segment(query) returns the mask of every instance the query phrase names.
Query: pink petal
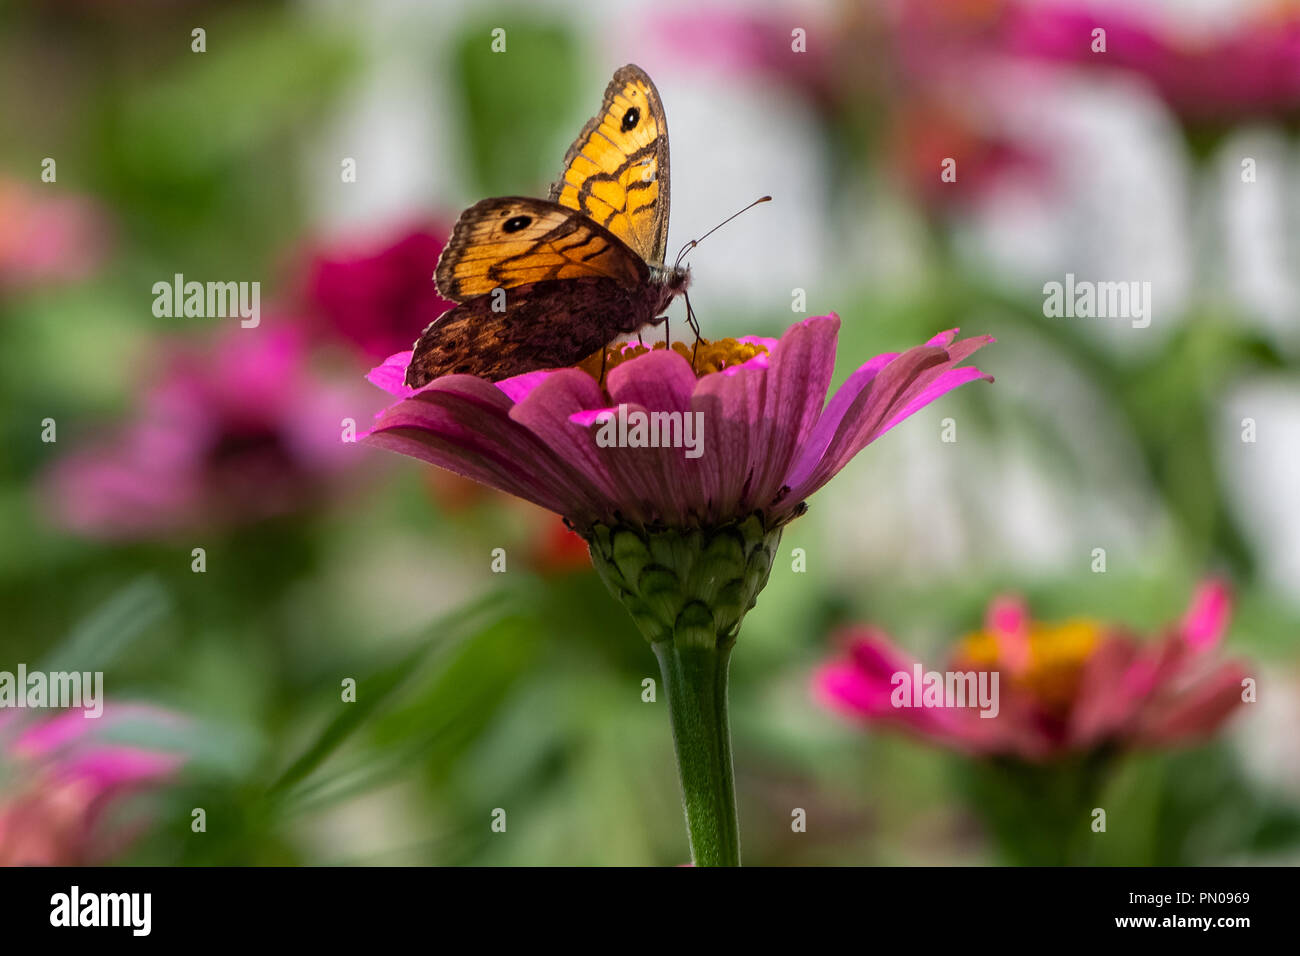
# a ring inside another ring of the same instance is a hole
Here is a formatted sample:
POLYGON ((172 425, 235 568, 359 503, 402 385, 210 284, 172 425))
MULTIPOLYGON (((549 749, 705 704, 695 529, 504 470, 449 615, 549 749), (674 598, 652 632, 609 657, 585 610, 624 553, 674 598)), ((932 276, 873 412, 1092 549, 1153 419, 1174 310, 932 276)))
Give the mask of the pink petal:
POLYGON ((853 372, 832 397, 821 417, 801 448, 795 463, 786 479, 786 483, 792 487, 799 487, 805 484, 825 455, 827 448, 842 424, 845 416, 857 398, 867 390, 881 369, 898 357, 898 353, 884 353, 873 358, 853 372))
POLYGON ((889 420, 887 424, 873 435, 871 441, 875 440, 912 415, 946 393, 964 384, 978 380, 993 382, 992 376, 982 373, 979 369, 971 367, 947 370, 943 373, 907 404, 903 410, 889 420))
POLYGON ((813 680, 814 696, 821 705, 845 715, 859 719, 879 718, 890 714, 893 709, 890 701, 891 687, 869 678, 850 663, 839 662, 823 665, 815 674, 813 680))
POLYGON ((413 456, 563 514, 589 509, 583 494, 591 485, 585 481, 528 428, 510 418, 514 406, 499 388, 472 376, 450 375, 435 380, 414 396, 384 411, 363 442, 413 456))
POLYGON ((1027 605, 1021 598, 1005 596, 996 598, 991 602, 986 614, 986 628, 994 635, 997 642, 999 658, 1012 673, 1023 673, 1029 665, 1030 653, 1029 641, 1030 615, 1027 605))
POLYGON ((1144 709, 1135 739, 1140 744, 1164 746, 1195 741, 1211 734, 1242 706, 1242 682, 1246 675, 1245 667, 1233 661, 1209 669, 1191 682, 1158 698, 1144 709))
POLYGON ((819 417, 833 370, 838 316, 815 317, 793 324, 778 343, 773 344, 767 362, 759 362, 760 356, 730 370, 730 374, 704 376, 696 387, 691 409, 703 415, 705 442, 702 466, 689 472, 687 491, 697 501, 707 502, 708 510, 722 515, 744 513, 770 506, 779 493, 795 453, 819 417))
MULTIPOLYGON (((786 483, 791 486, 793 499, 806 497, 829 480, 868 443, 899 405, 903 396, 918 380, 923 372, 942 366, 947 362, 946 352, 936 348, 919 346, 887 362, 877 371, 871 368, 876 359, 860 370, 871 377, 864 380, 860 391, 853 397, 821 454, 810 460, 801 455, 799 464, 786 483)), ((820 426, 809 439, 820 443, 824 436, 820 426)))
POLYGON ((1137 647, 1130 641, 1109 635, 1093 652, 1084 664, 1069 717, 1068 745, 1080 748, 1092 747, 1126 730, 1140 710, 1148 691, 1135 676, 1145 664, 1137 647))
MULTIPOLYGON (((605 397, 599 385, 587 373, 577 369, 564 369, 553 373, 530 392, 528 396, 509 413, 512 420, 526 427, 561 460, 569 464, 583 479, 590 502, 588 512, 599 501, 617 500, 619 490, 589 428, 570 421, 575 416, 600 409, 605 404, 605 397)), ((572 519, 576 516, 561 512, 572 519)))
POLYGON ((705 452, 690 492, 713 513, 739 515, 744 509, 743 501, 751 489, 754 463, 763 454, 757 438, 763 408, 767 368, 746 364, 736 368, 731 375, 709 375, 700 380, 692 399, 692 411, 703 415, 705 452))
POLYGON ((366 376, 367 380, 387 392, 400 398, 405 398, 414 394, 419 390, 405 385, 405 374, 413 355, 412 349, 390 355, 384 362, 372 369, 366 376))
POLYGON ((761 430, 754 436, 756 448, 760 450, 754 469, 751 491, 746 504, 759 507, 767 507, 780 491, 795 457, 821 416, 834 369, 839 318, 833 314, 826 317, 815 317, 793 326, 774 349, 766 378, 761 430))
POLYGON ((505 379, 496 383, 497 387, 513 401, 517 403, 521 402, 539 385, 548 377, 555 374, 555 370, 536 370, 505 379))
POLYGON ((918 346, 892 359, 879 356, 867 363, 841 390, 851 389, 848 407, 842 410, 834 399, 823 420, 834 414, 838 417, 817 424, 786 483, 792 487, 790 500, 802 500, 827 482, 866 445, 925 404, 963 383, 983 376, 976 371, 951 369, 953 365, 992 340, 986 336, 956 342, 945 350, 930 346, 918 346), (828 441, 825 432, 834 429, 828 441))
POLYGON ((1227 629, 1232 607, 1232 594, 1225 581, 1213 579, 1203 583, 1197 588, 1190 606, 1181 623, 1181 632, 1188 643, 1198 651, 1209 650, 1219 643, 1227 629))
POLYGON ((674 411, 683 412, 689 409, 691 396, 696 385, 696 378, 688 361, 675 351, 657 350, 638 356, 613 368, 607 376, 607 389, 614 405, 624 403, 658 411, 674 411))

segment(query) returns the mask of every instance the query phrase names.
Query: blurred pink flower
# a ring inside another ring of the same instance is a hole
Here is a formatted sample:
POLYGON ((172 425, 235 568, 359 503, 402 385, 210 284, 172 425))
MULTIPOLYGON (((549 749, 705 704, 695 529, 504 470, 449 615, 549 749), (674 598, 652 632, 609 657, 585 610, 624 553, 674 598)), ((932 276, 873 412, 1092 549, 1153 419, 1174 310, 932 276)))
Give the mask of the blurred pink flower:
POLYGON ((904 182, 913 196, 932 213, 978 203, 997 185, 1012 176, 1035 179, 1046 184, 1048 163, 1045 156, 1001 131, 974 103, 962 104, 954 97, 916 95, 902 99, 889 127, 887 147, 893 173, 904 182), (946 161, 955 161, 956 179, 949 181, 941 176, 946 161))
POLYGON ((806 97, 820 109, 830 112, 844 96, 847 76, 839 83, 834 82, 835 50, 820 47, 819 38, 826 35, 801 13, 773 11, 758 13, 738 9, 701 7, 693 9, 656 14, 649 35, 660 44, 665 54, 681 62, 700 64, 729 73, 751 74, 782 83, 806 97), (792 49, 792 30, 797 27, 812 35, 813 55, 797 53, 792 49))
POLYGON ((573 572, 591 570, 592 564, 587 545, 583 538, 567 526, 564 522, 545 512, 537 511, 530 521, 531 540, 527 555, 528 565, 543 575, 559 576, 573 572))
POLYGON ((0 287, 85 279, 94 273, 106 255, 109 241, 107 217, 97 204, 85 197, 64 193, 54 184, 33 185, 0 178, 0 287))
POLYGON ((657 15, 650 34, 663 45, 664 55, 730 72, 766 77, 798 92, 828 113, 845 113, 871 102, 887 110, 898 98, 939 81, 970 82, 972 70, 981 70, 997 51, 996 40, 1011 0, 886 0, 882 2, 852 2, 833 5, 828 12, 795 4, 755 12, 733 8, 706 7, 657 15))
POLYGON ((0 722, 0 765, 4 766, 0 787, 0 865, 87 865, 105 862, 126 849, 148 821, 122 818, 117 812, 129 796, 161 787, 173 780, 185 760, 184 754, 116 743, 108 737, 127 723, 174 725, 180 718, 149 707, 107 703, 100 718, 86 719, 80 710, 67 711, 23 727, 10 711, 0 722))
POLYGON ((313 326, 355 347, 367 361, 380 361, 398 350, 411 348, 423 329, 455 304, 439 297, 433 278, 438 260, 451 229, 436 223, 403 229, 381 242, 330 247, 313 252, 306 267, 303 282, 304 312, 313 320, 313 326))
POLYGON ((208 355, 188 342, 165 349, 143 394, 137 418, 117 432, 73 452, 57 463, 50 480, 51 504, 58 522, 76 532, 105 538, 142 538, 249 523, 306 507, 334 488, 357 457, 354 446, 344 440, 344 418, 359 418, 352 389, 340 387, 319 376, 310 366, 300 332, 264 324, 260 328, 226 331, 210 345, 208 355))
POLYGON ((1300 5, 1284 1, 1242 16, 1236 24, 1192 31, 1151 14, 1141 14, 1107 3, 1021 3, 1007 19, 1005 41, 1008 53, 1131 71, 1149 82, 1178 116, 1190 123, 1268 118, 1294 119, 1300 111, 1300 5), (1093 29, 1105 29, 1106 52, 1092 52, 1093 29))
POLYGON ((896 706, 890 697, 899 692, 894 676, 903 672, 911 678, 918 663, 875 629, 856 629, 844 635, 847 653, 821 666, 814 679, 814 692, 823 704, 858 721, 903 729, 937 744, 974 755, 1008 756, 1035 763, 1108 748, 1160 747, 1189 742, 1212 734, 1242 704, 1243 663, 1223 660, 1214 653, 1227 628, 1231 600, 1225 584, 1211 580, 1199 588, 1185 617, 1156 641, 1140 642, 1122 628, 1083 618, 1056 623, 1033 622, 1021 601, 1011 598, 996 599, 989 607, 985 628, 964 638, 951 654, 948 671, 999 674, 997 716, 980 717, 980 708, 955 706, 896 706))
POLYGON ((844 4, 827 19, 802 8, 756 13, 707 9, 667 15, 656 23, 656 34, 664 41, 666 55, 765 78, 802 95, 822 115, 855 164, 864 161, 863 135, 880 142, 888 173, 898 179, 929 212, 938 213, 975 202, 1007 174, 1045 174, 1048 159, 1012 133, 1004 116, 1006 102, 1025 76, 1011 77, 1002 69, 997 41, 1007 3, 1002 0, 900 0, 879 4, 844 4), (960 174, 952 181, 941 179, 943 161, 956 160, 960 174), (796 49, 796 28, 805 32, 806 53, 796 49))
POLYGON ((365 440, 470 477, 564 516, 585 537, 596 524, 670 528, 715 527, 759 512, 767 528, 777 528, 802 511, 804 499, 830 480, 859 451, 908 416, 955 387, 986 376, 976 368, 956 366, 992 339, 986 336, 955 341, 955 329, 903 353, 879 355, 858 369, 827 403, 839 325, 837 316, 795 322, 781 339, 726 340, 701 346, 698 376, 688 359, 691 349, 647 351, 642 345, 611 349, 605 389, 593 373, 577 368, 529 373, 493 384, 468 375, 447 375, 416 391, 401 384, 410 353, 398 353, 371 373, 371 381, 404 399, 384 412, 365 440), (604 421, 620 409, 697 415, 702 431, 699 457, 687 457, 682 447, 603 447, 597 438, 604 421))

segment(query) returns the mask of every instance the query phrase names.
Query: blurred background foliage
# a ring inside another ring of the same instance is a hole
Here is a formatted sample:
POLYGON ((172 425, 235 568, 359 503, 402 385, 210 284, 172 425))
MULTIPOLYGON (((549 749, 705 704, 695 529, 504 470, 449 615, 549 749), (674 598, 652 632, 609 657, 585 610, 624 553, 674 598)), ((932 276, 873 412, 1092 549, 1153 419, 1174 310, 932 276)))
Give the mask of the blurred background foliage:
MULTIPOLYGON (((921 128, 941 144, 984 142, 983 113, 959 96, 956 132, 916 105, 932 79, 915 35, 880 10, 923 9, 930 30, 982 57, 998 41, 976 30, 1002 5, 961 3, 742 5, 583 4, 57 2, 0 4, 0 665, 104 671, 109 699, 149 703, 186 718, 179 725, 122 727, 124 741, 185 753, 184 770, 140 795, 149 821, 113 861, 169 864, 674 864, 687 859, 665 704, 641 699, 655 659, 554 518, 369 449, 350 446, 346 478, 273 515, 211 517, 108 534, 70 520, 55 470, 76 448, 123 440, 177 342, 213 354, 220 339, 297 329, 313 372, 344 389, 360 429, 384 400, 360 381, 372 361, 334 333, 310 278, 320 261, 374 262, 415 223, 444 237, 460 208, 485 195, 542 194, 614 67, 636 60, 657 76, 674 134, 674 247, 765 191, 778 199, 715 236, 694 257, 705 335, 778 334, 794 319, 834 308, 843 318, 837 382, 873 354, 907 347, 954 325, 1000 339, 980 364, 999 381, 952 394, 865 455, 788 530, 776 568, 734 656, 732 722, 747 863, 1035 863, 1065 852, 1031 822, 1081 801, 1110 809, 1106 838, 1081 831, 1075 860, 1122 864, 1295 861, 1300 833, 1297 452, 1300 430, 1294 212, 1282 214, 1270 241, 1285 251, 1277 306, 1214 280, 1206 261, 1232 274, 1232 227, 1209 229, 1192 212, 1235 183, 1236 135, 1276 137, 1272 203, 1292 211, 1300 191, 1289 114, 1222 123, 1212 149, 1189 147, 1178 112, 1135 78, 1042 64, 1063 102, 1095 102, 1088 121, 1132 111, 1134 130, 1094 144, 1121 164, 1138 138, 1166 165, 1112 171, 1141 194, 1170 179, 1188 186, 1129 215, 1208 231, 1158 283, 1152 330, 1043 317, 1041 284, 1070 272, 1116 281, 1165 273, 1161 232, 1147 261, 1120 239, 1137 227, 1102 207, 1077 144, 1025 106, 1035 94, 1018 74, 978 107, 1012 101, 1033 167, 988 168, 954 200, 907 184, 938 179, 938 162, 904 134, 921 128), (1115 772, 978 765, 904 739, 851 727, 817 707, 809 677, 845 623, 874 623, 926 660, 978 625, 992 594, 1023 593, 1040 619, 1087 615, 1153 633, 1179 616, 1197 580, 1212 572, 1230 578, 1238 600, 1227 647, 1257 665, 1262 702, 1209 743, 1183 752, 1127 755, 1115 772), (151 287, 174 276, 262 283, 262 327, 239 331, 236 319, 155 317, 151 287), (769 27, 779 39, 750 63, 734 52, 769 27), (807 61, 788 56, 791 24, 808 27, 807 61), (1259 445, 1240 442, 1241 416, 1259 419, 1259 445), (1023 192, 998 192, 1002 178, 1032 183, 1030 212, 1023 192), (1093 547, 1108 548, 1107 573, 1091 572, 1093 547), (808 811, 808 833, 790 832, 794 807, 808 811), (941 420, 953 418, 960 440, 940 443, 941 420), (507 834, 490 831, 493 809, 508 811, 507 834), (207 833, 191 832, 192 808, 206 809, 207 833), (791 549, 806 549, 808 572, 791 571, 791 549), (808 310, 791 315, 794 288, 807 290, 808 310), (41 182, 43 158, 57 159, 57 181, 41 182), (508 572, 491 572, 493 548, 506 551, 508 572), (356 703, 340 702, 344 679, 357 681, 356 703), (339 177, 344 158, 357 160, 356 183, 339 177), (494 28, 506 28, 507 52, 492 52, 494 28), (191 50, 193 28, 206 30, 206 52, 191 50), (1220 149, 1230 176, 1212 175, 1220 149)), ((424 326, 401 311, 429 294, 436 250, 382 285, 401 348, 424 326)))

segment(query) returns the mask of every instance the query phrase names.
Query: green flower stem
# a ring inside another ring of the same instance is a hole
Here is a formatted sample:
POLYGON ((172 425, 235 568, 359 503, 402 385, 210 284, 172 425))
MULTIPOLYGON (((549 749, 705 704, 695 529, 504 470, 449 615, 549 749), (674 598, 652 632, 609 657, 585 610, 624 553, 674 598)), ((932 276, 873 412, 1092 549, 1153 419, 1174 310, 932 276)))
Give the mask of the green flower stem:
POLYGON ((692 859, 696 866, 740 866, 740 846, 728 712, 727 685, 731 643, 718 647, 680 646, 672 640, 654 644, 667 696, 692 859))
POLYGON ((692 858, 697 865, 740 865, 740 853, 727 705, 728 660, 742 622, 766 584, 784 523, 803 509, 795 509, 773 522, 759 511, 714 527, 660 528, 597 524, 584 531, 594 565, 610 592, 622 603, 658 657, 669 707, 692 858))

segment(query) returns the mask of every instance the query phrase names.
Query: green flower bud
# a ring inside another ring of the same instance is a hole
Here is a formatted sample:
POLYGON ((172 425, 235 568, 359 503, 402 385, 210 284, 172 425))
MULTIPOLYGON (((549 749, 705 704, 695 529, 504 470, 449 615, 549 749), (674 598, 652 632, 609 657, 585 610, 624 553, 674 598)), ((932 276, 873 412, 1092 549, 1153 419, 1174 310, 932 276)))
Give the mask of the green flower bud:
POLYGON ((611 593, 623 603, 650 644, 673 640, 681 647, 724 647, 733 643, 745 614, 754 607, 759 593, 766 584, 781 537, 782 526, 768 527, 761 513, 756 512, 738 521, 711 528, 646 530, 627 526, 595 525, 587 536, 593 563, 611 593))

